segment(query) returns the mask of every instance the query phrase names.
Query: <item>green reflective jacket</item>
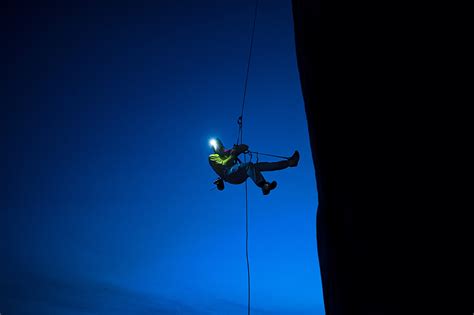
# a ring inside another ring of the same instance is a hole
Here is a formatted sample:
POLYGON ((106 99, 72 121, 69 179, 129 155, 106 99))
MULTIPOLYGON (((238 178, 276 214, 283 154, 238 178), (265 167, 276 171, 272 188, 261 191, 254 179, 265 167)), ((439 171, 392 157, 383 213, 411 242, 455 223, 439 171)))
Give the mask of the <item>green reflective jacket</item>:
POLYGON ((213 169, 221 178, 226 176, 226 171, 236 163, 236 156, 231 154, 226 155, 212 154, 210 155, 209 156, 209 163, 210 165, 213 169))

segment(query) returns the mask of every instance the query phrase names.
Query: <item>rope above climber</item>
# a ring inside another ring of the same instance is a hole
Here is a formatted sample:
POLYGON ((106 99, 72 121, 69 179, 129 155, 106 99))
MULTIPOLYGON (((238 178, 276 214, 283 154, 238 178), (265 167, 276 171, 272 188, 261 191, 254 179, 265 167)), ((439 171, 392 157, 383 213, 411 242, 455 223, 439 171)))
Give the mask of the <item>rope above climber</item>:
POLYGON ((277 181, 267 182, 261 172, 282 170, 291 167, 297 167, 299 160, 299 152, 295 151, 292 156, 281 161, 275 162, 241 162, 238 157, 241 153, 247 153, 249 148, 247 144, 242 144, 234 145, 232 149, 226 149, 220 139, 217 138, 210 141, 210 146, 212 147, 213 153, 209 155, 209 164, 219 177, 214 183, 220 191, 224 189, 224 181, 233 184, 239 184, 243 183, 250 177, 257 186, 261 188, 264 195, 268 195, 271 190, 275 189, 277 185, 277 181))

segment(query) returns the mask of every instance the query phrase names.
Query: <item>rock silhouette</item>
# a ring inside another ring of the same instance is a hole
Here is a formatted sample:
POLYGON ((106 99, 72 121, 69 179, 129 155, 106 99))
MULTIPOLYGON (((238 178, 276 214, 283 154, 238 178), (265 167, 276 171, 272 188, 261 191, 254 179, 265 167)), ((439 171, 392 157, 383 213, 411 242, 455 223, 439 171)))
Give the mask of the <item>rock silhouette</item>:
POLYGON ((417 23, 425 20, 411 20, 412 8, 393 8, 387 3, 372 7, 359 2, 292 1, 297 60, 316 175, 319 202, 316 223, 318 251, 326 313, 330 315, 379 314, 427 314, 431 311, 447 314, 462 314, 458 310, 472 312, 472 273, 469 266, 465 231, 461 226, 466 217, 459 214, 466 206, 461 203, 462 186, 451 174, 464 171, 454 151, 462 134, 454 131, 454 125, 462 125, 457 112, 451 99, 444 99, 448 78, 433 70, 430 56, 434 51, 425 48, 424 41, 437 32, 429 30, 419 37, 420 28, 417 23), (447 101, 440 107, 432 106, 438 100, 447 101), (400 17, 404 17, 404 29, 400 17))

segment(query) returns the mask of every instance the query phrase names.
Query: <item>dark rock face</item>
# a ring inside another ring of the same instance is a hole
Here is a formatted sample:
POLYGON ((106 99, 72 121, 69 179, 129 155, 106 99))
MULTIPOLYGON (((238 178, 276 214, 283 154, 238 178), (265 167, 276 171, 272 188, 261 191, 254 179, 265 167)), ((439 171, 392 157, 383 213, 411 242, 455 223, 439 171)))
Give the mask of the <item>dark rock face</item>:
POLYGON ((369 9, 358 2, 344 3, 292 0, 297 59, 316 174, 319 202, 316 224, 318 251, 326 313, 330 315, 379 314, 428 314, 432 311, 456 315, 461 310, 473 313, 472 276, 469 255, 469 236, 462 231, 473 230, 463 224, 467 216, 459 214, 467 208, 460 199, 466 190, 452 174, 462 169, 460 159, 452 159, 457 152, 460 131, 454 131, 461 122, 459 113, 446 106, 436 107, 435 101, 444 101, 448 78, 433 70, 430 50, 423 45, 430 40, 430 31, 419 37, 420 28, 414 27, 410 15, 398 15, 404 12, 385 4, 369 9), (400 17, 410 26, 409 31, 401 28, 400 17))

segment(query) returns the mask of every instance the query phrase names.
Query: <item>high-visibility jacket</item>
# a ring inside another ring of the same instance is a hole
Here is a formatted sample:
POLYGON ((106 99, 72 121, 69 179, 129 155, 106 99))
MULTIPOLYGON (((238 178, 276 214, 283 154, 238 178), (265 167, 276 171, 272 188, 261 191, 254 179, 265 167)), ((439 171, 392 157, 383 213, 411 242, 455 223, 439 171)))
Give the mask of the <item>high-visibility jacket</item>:
POLYGON ((226 152, 225 154, 213 154, 209 155, 209 163, 213 170, 223 179, 226 175, 226 171, 236 164, 238 158, 234 155, 226 152))

